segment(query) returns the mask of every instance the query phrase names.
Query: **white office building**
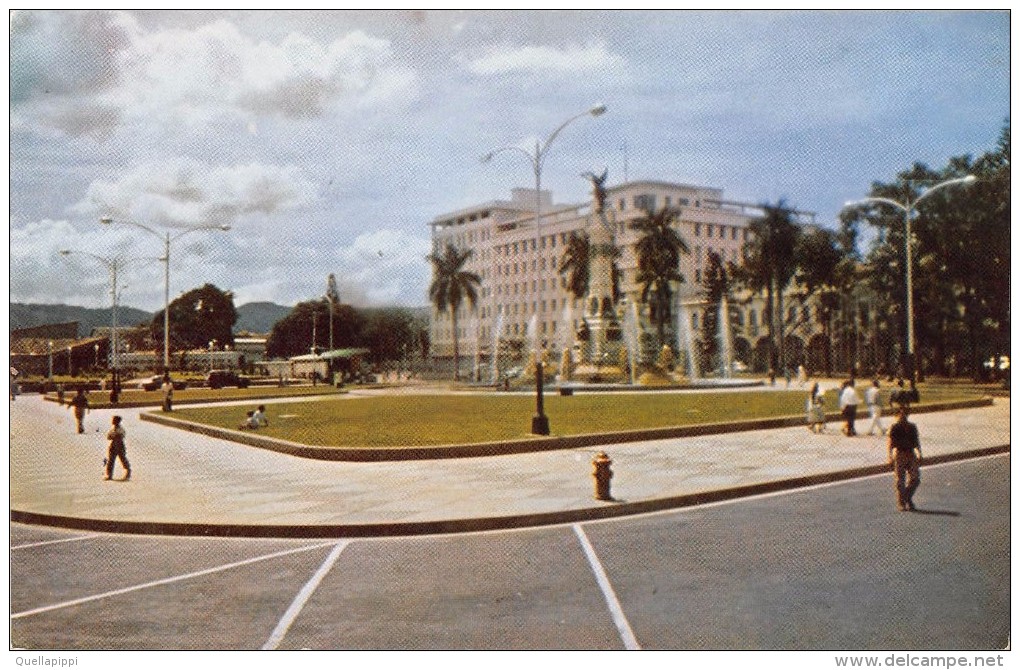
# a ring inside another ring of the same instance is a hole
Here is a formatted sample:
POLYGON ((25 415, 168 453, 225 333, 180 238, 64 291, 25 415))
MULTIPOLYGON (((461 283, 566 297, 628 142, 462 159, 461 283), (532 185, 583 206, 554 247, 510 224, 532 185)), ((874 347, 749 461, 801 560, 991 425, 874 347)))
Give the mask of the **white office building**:
MULTIPOLYGON (((458 318, 461 357, 477 352, 486 357, 494 339, 494 328, 501 326, 501 338, 524 338, 531 322, 537 340, 553 345, 563 341, 568 328, 576 331, 583 315, 582 306, 567 289, 567 278, 557 271, 570 234, 585 232, 592 210, 591 203, 554 205, 551 192, 542 191, 540 221, 535 220, 536 195, 533 189, 513 189, 511 199, 491 201, 438 216, 431 222, 433 250, 441 251, 447 243, 474 251, 465 268, 483 278, 476 310, 462 304, 458 318)), ((647 210, 678 209, 677 229, 691 252, 681 257, 680 271, 686 280, 680 287, 680 300, 691 306, 690 315, 696 331, 698 322, 702 276, 712 252, 718 253, 724 262, 740 263, 750 221, 763 214, 758 205, 726 200, 721 189, 661 181, 636 181, 606 188, 605 214, 614 227, 623 300, 640 302, 641 286, 636 282, 637 259, 633 248, 639 236, 629 225, 647 210)), ((453 355, 452 321, 449 312, 438 313, 433 307, 430 332, 433 356, 442 359, 453 355)), ((742 324, 757 330, 761 310, 752 305, 743 312, 742 324)), ((799 224, 814 224, 812 213, 796 212, 799 224)))

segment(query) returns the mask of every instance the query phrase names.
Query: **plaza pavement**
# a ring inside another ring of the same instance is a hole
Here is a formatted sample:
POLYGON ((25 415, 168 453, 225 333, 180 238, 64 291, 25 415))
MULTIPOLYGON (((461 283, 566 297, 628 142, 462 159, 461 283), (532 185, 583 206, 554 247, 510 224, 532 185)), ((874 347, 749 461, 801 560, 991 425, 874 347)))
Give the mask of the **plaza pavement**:
MULTIPOLYGON (((292 537, 378 536, 473 531, 581 521, 672 508, 885 472, 886 438, 866 435, 867 419, 857 422, 862 435, 847 439, 831 421, 826 434, 812 434, 805 426, 615 444, 605 448, 613 462, 612 501, 595 501, 591 462, 597 447, 502 456, 373 463, 331 462, 300 458, 138 420, 140 409, 94 410, 86 418, 86 433, 76 434, 71 410, 29 394, 10 403, 10 508, 13 521, 109 532, 198 535, 292 537), (123 415, 132 479, 124 482, 119 462, 112 482, 102 479, 110 416, 123 415)), ((914 415, 928 463, 1009 450, 1010 398, 996 398, 991 406, 914 415)), ((890 474, 889 505, 895 504, 890 474)), ((917 501, 924 508, 923 483, 917 501)))

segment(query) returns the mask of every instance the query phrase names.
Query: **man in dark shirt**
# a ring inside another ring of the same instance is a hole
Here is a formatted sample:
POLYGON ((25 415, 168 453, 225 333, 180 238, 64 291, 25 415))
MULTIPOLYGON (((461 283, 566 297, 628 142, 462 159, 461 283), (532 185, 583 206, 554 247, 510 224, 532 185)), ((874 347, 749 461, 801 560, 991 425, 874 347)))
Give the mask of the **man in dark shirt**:
POLYGON ((898 412, 898 419, 888 430, 888 459, 894 470, 899 510, 904 511, 912 511, 916 509, 913 503, 912 498, 920 482, 919 466, 922 457, 917 426, 907 420, 909 412, 906 407, 901 407, 898 412))

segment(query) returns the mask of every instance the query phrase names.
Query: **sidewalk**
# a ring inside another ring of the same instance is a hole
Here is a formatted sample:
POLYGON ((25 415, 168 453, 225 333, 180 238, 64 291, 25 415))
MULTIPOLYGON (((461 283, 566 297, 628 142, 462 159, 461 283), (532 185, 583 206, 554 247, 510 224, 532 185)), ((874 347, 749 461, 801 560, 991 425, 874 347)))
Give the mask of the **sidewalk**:
MULTIPOLYGON (((10 405, 11 520, 111 532, 238 536, 317 537, 396 535, 469 531, 579 521, 671 508, 885 471, 886 443, 881 436, 845 438, 831 421, 828 434, 816 435, 801 427, 616 444, 605 448, 613 460, 612 503, 594 500, 591 460, 597 449, 587 448, 506 456, 380 463, 329 462, 298 458, 140 421, 137 410, 118 410, 124 418, 132 479, 124 483, 119 463, 114 482, 101 479, 111 410, 95 410, 86 417, 86 434, 75 434, 73 413, 38 396, 22 396, 10 405)), ((1009 450, 1009 398, 996 398, 993 406, 915 415, 928 463, 1009 450)))

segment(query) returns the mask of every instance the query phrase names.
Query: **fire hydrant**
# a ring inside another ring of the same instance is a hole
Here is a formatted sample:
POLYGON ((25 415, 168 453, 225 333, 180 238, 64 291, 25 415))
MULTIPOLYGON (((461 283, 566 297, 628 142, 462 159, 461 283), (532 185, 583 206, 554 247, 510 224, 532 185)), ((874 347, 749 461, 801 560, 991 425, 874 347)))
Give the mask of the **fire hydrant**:
POLYGON ((609 501, 613 499, 610 492, 610 483, 613 473, 610 468, 612 461, 605 452, 600 451, 595 456, 592 462, 593 466, 593 477, 595 481, 595 499, 609 501))

